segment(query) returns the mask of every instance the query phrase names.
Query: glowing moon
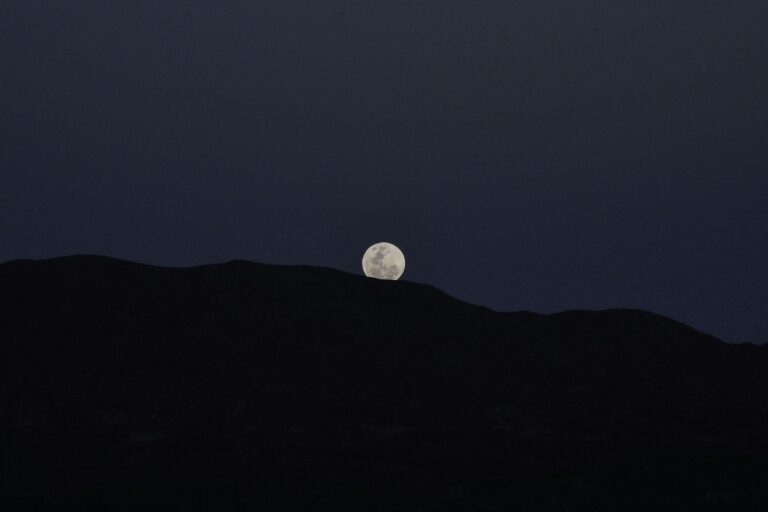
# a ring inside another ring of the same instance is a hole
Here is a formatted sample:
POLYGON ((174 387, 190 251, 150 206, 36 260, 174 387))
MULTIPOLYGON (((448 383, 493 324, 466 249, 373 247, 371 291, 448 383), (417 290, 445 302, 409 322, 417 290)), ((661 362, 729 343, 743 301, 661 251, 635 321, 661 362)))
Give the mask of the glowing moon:
POLYGON ((379 279, 392 280, 398 280, 403 274, 405 267, 405 257, 401 250, 393 244, 385 242, 380 242, 369 247, 363 256, 362 263, 363 270, 366 276, 379 279))

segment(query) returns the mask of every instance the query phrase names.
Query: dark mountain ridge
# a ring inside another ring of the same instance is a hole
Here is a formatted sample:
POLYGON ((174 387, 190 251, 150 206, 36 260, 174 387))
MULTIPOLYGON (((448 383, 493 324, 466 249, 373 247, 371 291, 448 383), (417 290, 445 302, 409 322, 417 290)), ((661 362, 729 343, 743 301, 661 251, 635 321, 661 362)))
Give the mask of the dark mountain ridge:
MULTIPOLYGON (((228 510, 243 506, 345 510, 467 510, 476 498, 489 504, 488 510, 524 503, 548 510, 570 503, 600 510, 596 502, 608 495, 608 503, 635 503, 637 496, 655 496, 654 507, 709 507, 710 476, 735 466, 749 475, 768 475, 762 465, 766 454, 768 352, 761 346, 727 344, 670 319, 638 310, 570 311, 547 316, 528 312, 500 313, 459 301, 428 285, 373 280, 325 268, 276 266, 241 261, 187 268, 156 267, 96 256, 75 256, 42 261, 18 260, 0 265, 0 416, 4 459, 1 495, 20 496, 17 506, 82 506, 80 500, 95 499, 110 509, 150 508, 193 497, 198 500, 231 499, 228 510), (627 481, 642 480, 652 474, 678 473, 704 471, 693 483, 627 486, 624 479, 610 479, 621 468, 631 468, 627 481), (580 479, 590 491, 563 487, 561 476, 580 479), (557 506, 537 501, 538 494, 560 496, 557 506)), ((729 507, 762 497, 756 486, 724 500, 729 507)), ((727 494, 736 483, 719 484, 727 494)))

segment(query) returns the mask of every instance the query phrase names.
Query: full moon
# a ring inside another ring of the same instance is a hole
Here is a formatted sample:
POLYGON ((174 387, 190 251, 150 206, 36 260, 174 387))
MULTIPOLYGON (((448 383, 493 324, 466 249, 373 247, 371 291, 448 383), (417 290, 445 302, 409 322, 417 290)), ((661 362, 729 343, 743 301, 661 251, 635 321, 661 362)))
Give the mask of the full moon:
POLYGON ((362 263, 363 270, 366 276, 379 279, 390 280, 398 280, 403 274, 405 267, 405 257, 401 250, 396 246, 390 243, 384 242, 380 242, 369 247, 363 256, 362 263))

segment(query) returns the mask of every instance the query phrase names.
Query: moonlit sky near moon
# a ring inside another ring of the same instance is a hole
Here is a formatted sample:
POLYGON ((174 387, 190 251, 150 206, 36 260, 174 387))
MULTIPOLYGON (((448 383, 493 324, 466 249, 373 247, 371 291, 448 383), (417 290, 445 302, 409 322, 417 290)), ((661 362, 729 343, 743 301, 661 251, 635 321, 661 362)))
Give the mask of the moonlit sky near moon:
POLYGON ((768 4, 765 0, 633 2, 550 0, 309 1, 301 0, 228 1, 184 0, 113 2, 3 0, 0 13, 0 261, 90 252, 162 265, 191 265, 243 259, 272 263, 324 265, 359 274, 361 253, 372 240, 395 240, 408 256, 408 280, 432 284, 455 296, 496 309, 550 312, 574 308, 632 307, 653 310, 730 341, 768 341, 768 28, 768 4))

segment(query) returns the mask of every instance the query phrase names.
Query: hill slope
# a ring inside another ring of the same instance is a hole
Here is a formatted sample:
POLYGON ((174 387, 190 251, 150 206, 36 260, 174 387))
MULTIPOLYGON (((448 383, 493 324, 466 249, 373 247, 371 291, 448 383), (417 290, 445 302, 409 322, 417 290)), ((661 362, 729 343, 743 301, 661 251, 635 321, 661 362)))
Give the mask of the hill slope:
POLYGON ((16 261, 0 265, 0 411, 3 496, 28 496, 9 503, 15 506, 82 507, 83 501, 100 503, 110 510, 162 508, 171 503, 205 510, 208 503, 238 511, 242 507, 378 510, 466 510, 483 501, 491 510, 517 504, 560 510, 561 505, 601 510, 597 503, 640 503, 638 495, 658 507, 732 506, 762 497, 749 479, 768 474, 760 463, 768 452, 764 434, 768 421, 768 351, 756 346, 726 344, 674 321, 639 310, 573 311, 552 315, 495 312, 458 301, 427 285, 367 279, 324 268, 271 266, 240 261, 185 269, 154 267, 101 257, 78 256, 41 261, 16 261), (714 478, 725 469, 741 477, 732 482, 714 478))

